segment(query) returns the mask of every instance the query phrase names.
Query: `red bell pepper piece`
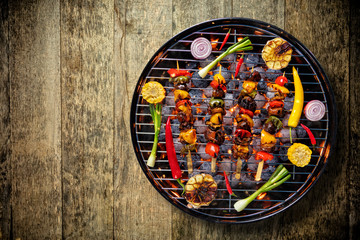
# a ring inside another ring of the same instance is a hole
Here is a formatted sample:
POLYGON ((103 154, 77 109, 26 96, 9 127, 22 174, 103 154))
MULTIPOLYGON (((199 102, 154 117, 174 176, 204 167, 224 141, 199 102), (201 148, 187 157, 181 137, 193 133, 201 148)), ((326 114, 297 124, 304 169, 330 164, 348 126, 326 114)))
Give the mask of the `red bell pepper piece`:
POLYGON ((273 108, 279 108, 277 107, 283 108, 284 106, 284 102, 282 101, 274 100, 276 101, 271 101, 269 104, 270 107, 273 108))
POLYGON ((224 41, 223 40, 221 47, 220 45, 219 51, 221 51, 221 50, 227 41, 230 35, 230 33, 231 29, 230 28, 228 32, 225 36, 224 41))
POLYGON ((241 107, 240 110, 240 114, 246 114, 252 118, 253 118, 254 114, 253 112, 247 109, 241 107))
POLYGON ((173 68, 171 69, 170 69, 167 71, 170 76, 170 77, 174 78, 180 76, 191 76, 191 72, 190 74, 187 70, 181 70, 173 68))
POLYGON ((205 149, 205 153, 215 158, 219 152, 220 148, 219 145, 216 144, 211 142, 208 142, 205 149))
POLYGON ((244 58, 243 54, 237 64, 235 73, 234 77, 236 77, 238 74, 241 66, 243 62, 244 59, 243 56, 244 58))
POLYGON ((255 156, 255 160, 262 160, 266 161, 271 160, 275 157, 272 154, 264 151, 261 151, 257 152, 255 156))
POLYGON ((220 84, 219 88, 220 87, 225 93, 227 89, 225 85, 224 84, 220 84))
POLYGON ((213 89, 217 89, 219 87, 219 83, 215 80, 213 80, 210 84, 210 85, 213 89))
POLYGON ((316 140, 313 134, 310 129, 306 126, 300 123, 301 126, 305 129, 309 136, 311 143, 313 145, 313 149, 314 148, 316 144, 316 140))
POLYGON ((178 108, 179 107, 183 105, 187 105, 186 104, 190 106, 191 108, 192 104, 189 100, 181 100, 177 102, 176 105, 176 111, 178 108))
POLYGON ((241 139, 245 137, 250 137, 252 136, 250 132, 248 130, 242 129, 237 129, 235 132, 235 136, 238 137, 240 136, 241 139))
POLYGON ((224 170, 224 176, 226 184, 227 189, 230 195, 232 196, 237 197, 233 192, 228 178, 226 173, 224 170))

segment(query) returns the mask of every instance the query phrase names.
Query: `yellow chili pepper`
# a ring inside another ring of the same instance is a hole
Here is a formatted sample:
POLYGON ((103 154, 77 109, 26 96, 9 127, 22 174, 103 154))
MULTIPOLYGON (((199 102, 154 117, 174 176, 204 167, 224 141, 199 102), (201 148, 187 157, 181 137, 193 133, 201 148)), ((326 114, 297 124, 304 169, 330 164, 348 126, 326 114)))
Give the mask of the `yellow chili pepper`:
POLYGON ((288 121, 288 126, 293 128, 297 127, 298 124, 302 113, 304 100, 304 94, 302 84, 299 76, 297 71, 294 66, 293 69, 293 76, 295 88, 295 93, 294 102, 291 114, 288 121))

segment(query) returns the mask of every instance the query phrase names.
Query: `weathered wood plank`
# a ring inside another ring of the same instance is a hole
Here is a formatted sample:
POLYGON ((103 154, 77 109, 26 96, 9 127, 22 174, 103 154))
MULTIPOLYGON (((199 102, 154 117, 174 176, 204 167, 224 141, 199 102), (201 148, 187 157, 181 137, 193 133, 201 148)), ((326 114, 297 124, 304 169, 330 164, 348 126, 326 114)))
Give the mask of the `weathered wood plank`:
POLYGON ((74 239, 94 239, 98 238, 107 239, 113 238, 113 198, 112 194, 113 188, 113 100, 113 1, 104 2, 94 1, 73 1, 69 2, 61 1, 61 67, 62 117, 63 197, 63 237, 74 239))
POLYGON ((217 1, 215 5, 213 1, 209 0, 193 1, 179 0, 181 1, 173 1, 172 14, 172 24, 173 36, 185 29, 201 22, 217 18, 232 17, 232 0, 225 0, 217 1))
POLYGON ((344 16, 349 16, 349 1, 286 1, 285 30, 291 33, 309 48, 317 58, 326 72, 335 94, 338 109, 339 121, 336 149, 333 153, 326 170, 312 190, 298 203, 284 213, 279 223, 287 227, 278 229, 278 235, 274 238, 299 238, 306 239, 310 238, 317 239, 348 239, 348 217, 349 211, 347 201, 348 182, 346 178, 349 155, 349 44, 349 18, 344 16))
POLYGON ((12 221, 13 227, 12 232, 14 239, 61 239, 61 153, 60 130, 61 124, 60 111, 60 62, 59 1, 9 1, 9 23, 10 27, 9 34, 10 45, 9 50, 10 91, 11 147, 12 185, 12 221))
POLYGON ((122 1, 116 0, 115 5, 115 85, 115 154, 114 177, 114 209, 115 239, 169 239, 171 228, 171 206, 152 186, 143 173, 134 154, 130 133, 130 109, 133 92, 136 84, 145 65, 159 47, 171 37, 171 1, 162 0, 130 1, 122 1))
POLYGON ((10 150, 10 101, 9 94, 10 96, 9 66, 8 55, 9 47, 9 36, 8 29, 9 25, 8 16, 8 1, 1 1, 0 4, 0 239, 6 239, 10 238, 10 195, 11 191, 10 150))
POLYGON ((349 186, 349 235, 350 239, 360 239, 360 235, 359 231, 360 227, 360 155, 359 149, 360 143, 360 123, 356 120, 360 119, 360 110, 359 105, 360 101, 360 97, 359 93, 360 89, 360 70, 358 66, 360 59, 360 17, 359 19, 360 9, 356 1, 353 0, 349 2, 351 7, 350 10, 350 54, 350 104, 351 108, 349 117, 350 121, 350 151, 348 168, 349 186))
POLYGON ((284 28, 284 19, 285 17, 284 12, 285 0, 272 0, 268 1, 256 0, 249 0, 245 1, 241 0, 233 0, 233 9, 232 13, 233 17, 242 17, 254 19, 264 21, 276 26, 280 28, 284 28))

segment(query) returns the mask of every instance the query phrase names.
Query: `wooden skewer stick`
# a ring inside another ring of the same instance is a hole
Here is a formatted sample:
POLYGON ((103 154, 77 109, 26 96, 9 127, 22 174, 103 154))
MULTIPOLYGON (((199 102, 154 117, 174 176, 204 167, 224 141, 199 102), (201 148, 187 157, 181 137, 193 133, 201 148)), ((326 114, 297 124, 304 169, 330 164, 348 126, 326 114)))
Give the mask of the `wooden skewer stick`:
POLYGON ((236 172, 235 177, 236 179, 240 179, 241 175, 242 163, 242 161, 240 157, 238 157, 237 162, 236 172))
POLYGON ((188 173, 191 174, 193 173, 193 165, 191 156, 191 152, 189 149, 187 156, 187 161, 188 173))
POLYGON ((216 171, 216 159, 214 156, 211 160, 211 172, 215 173, 216 171))
POLYGON ((178 61, 176 61, 177 63, 177 70, 179 70, 179 65, 178 61))
POLYGON ((255 177, 255 181, 260 181, 261 179, 262 169, 263 171, 264 160, 262 160, 258 165, 257 172, 255 177))

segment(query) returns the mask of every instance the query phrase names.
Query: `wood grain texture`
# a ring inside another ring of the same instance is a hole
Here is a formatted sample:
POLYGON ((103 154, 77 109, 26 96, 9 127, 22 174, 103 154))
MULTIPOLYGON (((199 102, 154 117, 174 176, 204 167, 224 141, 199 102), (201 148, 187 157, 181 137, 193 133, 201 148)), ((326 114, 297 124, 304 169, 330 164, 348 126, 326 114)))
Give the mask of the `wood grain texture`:
POLYGON ((10 46, 9 50, 10 92, 11 145, 12 187, 12 234, 15 239, 61 239, 61 151, 60 132, 61 128, 60 105, 60 44, 59 1, 9 1, 9 21, 10 29, 9 34, 10 46))
POLYGON ((290 238, 295 235, 304 239, 345 239, 349 238, 348 223, 348 200, 347 193, 349 185, 346 177, 349 158, 349 80, 349 18, 343 16, 349 16, 349 1, 286 1, 286 10, 285 30, 300 40, 317 58, 327 74, 331 85, 334 91, 338 109, 339 123, 337 134, 337 146, 324 173, 317 184, 301 201, 284 213, 280 223, 287 227, 279 229, 277 237, 290 238))
POLYGON ((171 206, 152 186, 143 173, 134 154, 130 133, 130 109, 133 92, 142 71, 148 61, 159 47, 167 41, 171 36, 171 1, 161 0, 149 0, 143 1, 138 0, 134 1, 116 1, 115 6, 116 17, 115 24, 115 118, 115 155, 114 178, 114 211, 115 239, 169 239, 171 228, 171 206))
POLYGON ((113 239, 113 132, 114 117, 113 70, 113 1, 69 1, 61 1, 61 56, 62 146, 63 217, 63 238, 72 239, 113 239))
POLYGON ((360 70, 358 64, 360 60, 360 38, 359 40, 360 32, 360 9, 356 1, 351 0, 350 3, 351 8, 350 12, 350 82, 349 86, 350 102, 349 116, 350 134, 350 151, 347 176, 349 177, 349 234, 350 239, 360 239, 360 235, 359 231, 360 227, 360 155, 359 149, 360 143, 360 123, 356 120, 360 119, 360 108, 358 107, 360 102, 360 96, 359 92, 360 86, 360 70))
POLYGON ((0 4, 0 239, 5 239, 10 238, 11 207, 10 202, 11 185, 10 156, 10 91, 9 68, 9 34, 8 30, 9 26, 8 16, 9 10, 7 1, 1 1, 0 4))
POLYGON ((284 16, 285 10, 285 0, 272 0, 268 1, 256 0, 233 0, 233 4, 232 17, 242 17, 254 19, 264 21, 276 26, 280 28, 284 28, 285 14, 284 16))

